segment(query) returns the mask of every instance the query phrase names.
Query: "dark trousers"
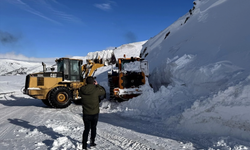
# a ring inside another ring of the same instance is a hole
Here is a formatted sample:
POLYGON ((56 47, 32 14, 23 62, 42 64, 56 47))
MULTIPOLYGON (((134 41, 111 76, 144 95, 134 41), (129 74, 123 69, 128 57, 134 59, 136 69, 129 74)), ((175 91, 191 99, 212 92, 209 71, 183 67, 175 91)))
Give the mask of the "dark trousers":
POLYGON ((83 147, 86 147, 87 145, 88 135, 91 128, 91 138, 90 136, 91 142, 94 142, 95 141, 96 133, 96 128, 98 120, 99 114, 94 114, 96 115, 83 115, 83 120, 85 128, 83 134, 82 141, 83 147))

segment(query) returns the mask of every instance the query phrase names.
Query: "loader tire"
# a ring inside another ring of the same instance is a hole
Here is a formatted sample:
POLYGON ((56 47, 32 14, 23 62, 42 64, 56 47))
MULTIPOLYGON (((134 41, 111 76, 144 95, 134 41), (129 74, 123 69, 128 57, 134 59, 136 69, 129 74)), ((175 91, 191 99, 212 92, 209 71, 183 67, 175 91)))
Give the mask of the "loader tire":
POLYGON ((42 99, 42 102, 47 106, 51 107, 50 103, 49 103, 48 99, 42 99))
POLYGON ((52 107, 57 108, 64 108, 68 107, 71 103, 72 96, 72 92, 66 87, 58 86, 60 87, 57 87, 51 90, 49 97, 49 102, 52 107))
POLYGON ((109 79, 110 93, 110 98, 109 96, 110 101, 115 101, 116 97, 115 99, 114 92, 114 86, 115 88, 113 81, 112 83, 112 79, 109 79))

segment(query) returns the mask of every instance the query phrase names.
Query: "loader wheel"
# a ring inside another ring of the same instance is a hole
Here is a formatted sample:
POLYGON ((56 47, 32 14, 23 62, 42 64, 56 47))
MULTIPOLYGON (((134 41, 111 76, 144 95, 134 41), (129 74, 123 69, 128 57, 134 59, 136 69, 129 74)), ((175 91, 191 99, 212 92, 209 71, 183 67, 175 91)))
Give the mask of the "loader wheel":
POLYGON ((52 90, 51 91, 49 98, 49 102, 52 107, 59 108, 65 108, 69 106, 71 104, 72 94, 68 88, 66 87, 57 87, 52 90))
POLYGON ((115 88, 113 81, 112 83, 112 78, 109 79, 110 93, 110 98, 108 98, 112 101, 115 101, 116 97, 115 99, 114 92, 114 86, 115 88))
POLYGON ((48 99, 42 99, 42 102, 47 106, 51 107, 50 103, 49 103, 48 99))

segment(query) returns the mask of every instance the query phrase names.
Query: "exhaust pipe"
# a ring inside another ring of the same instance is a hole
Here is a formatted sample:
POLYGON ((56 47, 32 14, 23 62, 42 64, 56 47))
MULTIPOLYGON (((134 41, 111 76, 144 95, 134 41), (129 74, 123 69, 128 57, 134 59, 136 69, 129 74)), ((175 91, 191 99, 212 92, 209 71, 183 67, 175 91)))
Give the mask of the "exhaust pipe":
POLYGON ((42 61, 43 68, 43 72, 47 71, 46 70, 46 63, 45 65, 42 61))

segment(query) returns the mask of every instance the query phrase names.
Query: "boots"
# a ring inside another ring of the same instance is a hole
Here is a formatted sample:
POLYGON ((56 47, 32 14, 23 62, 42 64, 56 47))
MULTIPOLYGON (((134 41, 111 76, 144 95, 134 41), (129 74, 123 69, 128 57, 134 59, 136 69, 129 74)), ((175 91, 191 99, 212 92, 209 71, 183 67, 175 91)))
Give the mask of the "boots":
MULTIPOLYGON (((91 139, 90 142, 90 146, 96 146, 96 142, 95 144, 94 140, 91 139)), ((82 147, 83 150, 87 150, 87 143, 85 144, 83 144, 82 147)))
POLYGON ((87 150, 87 144, 83 144, 82 147, 83 150, 87 150))
POLYGON ((90 141, 90 146, 96 146, 96 144, 92 138, 90 141))

